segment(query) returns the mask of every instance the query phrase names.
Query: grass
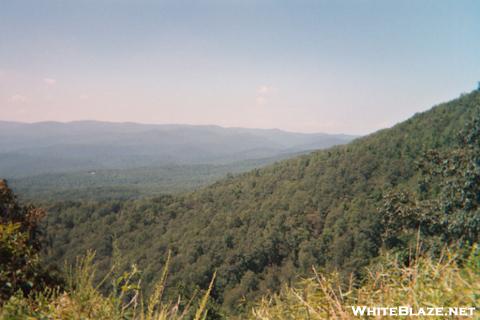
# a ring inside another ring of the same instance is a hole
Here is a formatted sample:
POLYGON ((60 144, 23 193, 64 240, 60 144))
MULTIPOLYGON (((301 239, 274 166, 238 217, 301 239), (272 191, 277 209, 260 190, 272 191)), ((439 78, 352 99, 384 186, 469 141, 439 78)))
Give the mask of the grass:
MULTIPOLYGON (((355 284, 353 280, 345 288, 337 273, 323 275, 314 270, 314 277, 301 281, 297 287, 284 287, 280 293, 263 299, 252 311, 248 318, 257 320, 292 319, 340 319, 345 320, 362 318, 353 314, 352 306, 387 307, 409 306, 416 310, 421 307, 476 307, 476 319, 480 319, 480 251, 475 246, 467 259, 461 259, 447 250, 438 260, 426 257, 415 257, 409 265, 402 264, 396 258, 387 255, 382 261, 367 270, 367 278, 360 284, 355 284)), ((445 317, 420 316, 415 319, 445 319, 445 317)), ((390 319, 386 316, 370 317, 368 318, 383 319, 390 319)), ((458 316, 459 320, 467 318, 458 316)), ((451 319, 457 319, 454 315, 451 319)), ((398 319, 403 317, 392 317, 398 319)))
POLYGON ((8 320, 12 319, 65 319, 100 320, 104 319, 141 320, 178 320, 189 319, 200 320, 206 319, 208 311, 206 307, 215 278, 215 274, 212 278, 210 285, 201 298, 198 306, 194 308, 193 298, 185 303, 179 298, 173 301, 166 300, 164 296, 167 280, 170 254, 164 266, 161 279, 156 283, 154 291, 147 300, 142 295, 140 273, 134 264, 130 270, 117 277, 113 277, 115 264, 106 277, 96 284, 94 282, 96 268, 93 262, 95 253, 89 252, 85 257, 77 259, 76 265, 67 271, 67 282, 65 290, 53 289, 47 289, 43 292, 27 298, 19 294, 12 297, 0 310, 0 319, 8 320), (109 294, 102 294, 100 287, 111 280, 111 289, 109 294))
MULTIPOLYGON (((240 319, 261 320, 300 320, 335 319, 346 320, 363 318, 353 314, 352 306, 385 307, 409 306, 414 309, 433 307, 473 307, 477 309, 474 318, 480 319, 480 249, 475 245, 465 259, 447 248, 440 257, 435 259, 429 257, 416 255, 410 259, 410 263, 406 265, 390 254, 385 254, 382 259, 368 269, 366 278, 359 284, 352 279, 345 286, 345 281, 336 273, 322 274, 313 269, 314 276, 300 282, 294 287, 284 287, 279 293, 261 299, 249 314, 241 315, 240 319)), ((68 269, 66 286, 65 290, 47 289, 43 292, 26 298, 19 294, 12 297, 0 310, 0 319, 72 319, 178 320, 205 320, 208 316, 207 304, 215 279, 214 273, 208 288, 201 297, 183 301, 179 298, 173 301, 165 298, 167 283, 170 254, 167 258, 161 276, 149 298, 144 300, 141 288, 141 276, 134 264, 130 270, 118 276, 114 276, 117 266, 113 265, 109 273, 98 283, 94 282, 96 268, 94 262, 94 253, 89 252, 85 257, 78 259, 74 267, 68 269), (108 294, 103 294, 100 288, 110 282, 108 294)), ((445 317, 420 316, 415 319, 445 319, 445 317)), ((452 316, 448 319, 468 319, 472 317, 452 316)), ((372 316, 373 319, 391 319, 386 316, 372 316)))

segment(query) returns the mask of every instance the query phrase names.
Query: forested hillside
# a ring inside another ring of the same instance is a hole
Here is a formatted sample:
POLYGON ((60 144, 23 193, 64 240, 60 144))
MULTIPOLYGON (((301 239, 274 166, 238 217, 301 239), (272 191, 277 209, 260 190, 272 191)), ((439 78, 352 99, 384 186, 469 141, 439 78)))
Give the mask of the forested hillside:
MULTIPOLYGON (((468 149, 478 142, 474 133, 470 140, 458 138, 470 129, 473 119, 480 114, 480 92, 473 92, 450 102, 439 105, 389 129, 381 131, 348 144, 317 152, 222 180, 195 192, 178 196, 163 196, 148 200, 97 202, 80 202, 72 201, 54 204, 49 208, 46 230, 51 246, 47 253, 51 262, 69 260, 91 248, 96 248, 99 264, 105 268, 110 263, 113 247, 118 246, 126 265, 136 262, 145 273, 145 283, 150 283, 161 274, 161 266, 170 248, 172 253, 170 285, 178 292, 191 293, 196 287, 207 288, 215 269, 218 276, 212 294, 217 304, 225 310, 238 309, 244 296, 250 301, 262 293, 278 289, 282 283, 289 283, 298 274, 306 274, 314 264, 328 270, 338 269, 345 275, 362 272, 363 268, 378 255, 390 223, 385 217, 396 211, 395 200, 388 196, 407 190, 418 197, 419 201, 440 193, 440 184, 435 184, 435 179, 427 181, 434 186, 426 187, 424 171, 427 162, 442 162, 442 157, 454 153, 449 159, 463 159, 460 155, 470 155, 475 160, 476 151, 468 149), (429 158, 428 151, 434 149, 438 157, 429 158)), ((477 198, 472 204, 452 203, 445 212, 456 219, 466 219, 456 232, 463 232, 465 223, 475 222, 467 235, 461 236, 469 241, 478 236, 478 226, 474 219, 477 208, 477 198)), ((450 220, 446 219, 425 233, 425 237, 435 237, 440 245, 456 235, 455 230, 447 232, 443 229, 450 220)), ((406 224, 399 226, 399 231, 407 231, 423 225, 428 219, 416 220, 407 215, 406 224)), ((408 236, 386 234, 392 247, 408 242, 408 236)))
POLYGON ((126 169, 103 169, 99 170, 62 173, 51 173, 18 178, 9 180, 10 184, 22 200, 34 202, 38 204, 51 203, 55 201, 77 200, 95 201, 118 199, 135 199, 156 196, 160 194, 172 194, 191 191, 210 184, 229 175, 241 173, 285 159, 294 157, 300 154, 287 154, 276 157, 238 161, 226 164, 213 164, 167 165, 156 167, 146 167, 126 169))

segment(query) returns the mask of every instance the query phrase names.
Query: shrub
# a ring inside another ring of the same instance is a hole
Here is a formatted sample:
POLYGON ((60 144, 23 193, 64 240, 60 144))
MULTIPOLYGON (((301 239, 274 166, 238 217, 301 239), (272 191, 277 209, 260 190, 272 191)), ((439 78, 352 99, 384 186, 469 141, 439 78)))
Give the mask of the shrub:
POLYGON ((0 306, 13 295, 27 295, 38 290, 42 290, 47 286, 53 286, 57 285, 61 282, 50 275, 42 268, 39 260, 40 242, 38 238, 39 233, 39 229, 38 225, 40 220, 45 214, 43 210, 30 206, 21 206, 13 193, 9 188, 5 180, 0 180, 0 290, 0 306))
POLYGON ((30 296, 13 295, 0 311, 0 319, 82 319, 109 320, 113 319, 150 320, 158 320, 207 319, 207 302, 212 289, 215 276, 211 280, 209 287, 199 301, 196 308, 192 307, 194 299, 189 300, 185 305, 180 298, 174 301, 168 301, 164 296, 168 271, 169 257, 164 267, 161 278, 154 287, 154 291, 149 298, 144 301, 141 289, 141 278, 138 270, 134 264, 130 270, 117 277, 113 277, 115 265, 103 280, 95 286, 94 281, 96 268, 93 262, 95 253, 89 252, 85 257, 78 259, 74 268, 70 268, 67 278, 67 286, 65 291, 48 289, 30 296), (100 287, 111 279, 111 288, 106 295, 101 293, 100 287))
MULTIPOLYGON (((409 306, 416 310, 420 307, 477 307, 477 317, 480 304, 480 250, 475 246, 467 259, 461 259, 448 251, 444 251, 444 255, 438 259, 419 257, 412 259, 410 265, 405 266, 397 259, 388 255, 380 262, 368 269, 367 276, 363 283, 356 287, 352 281, 345 289, 337 273, 325 275, 315 272, 315 277, 301 281, 297 287, 284 287, 280 293, 263 299, 251 312, 250 319, 274 320, 281 319, 359 319, 353 314, 351 306, 390 307, 409 306)), ((436 319, 428 315, 427 319, 436 319)), ((385 320, 389 317, 380 317, 385 320)))

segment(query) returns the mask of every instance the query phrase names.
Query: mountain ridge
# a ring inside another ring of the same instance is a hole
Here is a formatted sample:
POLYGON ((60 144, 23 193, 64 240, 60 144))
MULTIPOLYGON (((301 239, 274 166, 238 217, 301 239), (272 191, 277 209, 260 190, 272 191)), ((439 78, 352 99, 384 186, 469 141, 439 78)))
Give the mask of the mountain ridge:
POLYGON ((113 169, 122 169, 169 164, 224 164, 241 160, 249 160, 273 157, 288 153, 304 152, 350 141, 353 137, 341 135, 291 133, 283 131, 273 130, 234 128, 225 128, 217 126, 152 125, 80 121, 70 123, 48 122, 29 124, 0 122, 0 175, 7 178, 40 174, 66 172, 74 170, 113 169), (18 162, 26 165, 17 166, 18 162))
POLYGON ((321 132, 300 132, 291 130, 287 130, 273 127, 269 128, 242 127, 240 126, 227 126, 212 124, 198 124, 176 123, 148 123, 129 121, 114 121, 92 120, 53 121, 53 120, 29 122, 0 120, 0 125, 29 126, 60 125, 64 126, 73 125, 100 125, 119 126, 126 125, 142 127, 175 128, 181 127, 223 129, 230 130, 274 132, 289 133, 301 135, 325 135, 334 136, 357 137, 362 136, 358 134, 333 133, 321 132))
POLYGON ((318 151, 224 179, 209 186, 187 194, 128 202, 58 204, 52 207, 48 227, 54 247, 49 255, 55 261, 73 257, 89 247, 98 248, 100 265, 108 265, 111 258, 108 253, 114 240, 127 261, 136 261, 144 271, 148 282, 156 277, 158 261, 162 261, 168 250, 173 250, 171 283, 181 290, 195 290, 195 285, 205 288, 214 270, 217 270, 216 301, 227 309, 234 309, 243 296, 252 301, 259 293, 279 289, 280 283, 290 283, 296 273, 306 274, 313 264, 329 270, 341 270, 343 274, 357 273, 377 256, 381 247, 382 221, 378 208, 382 205, 385 192, 405 188, 415 189, 418 183, 417 163, 426 151, 433 149, 441 151, 455 146, 458 133, 468 121, 480 113, 480 92, 474 92, 457 99, 440 104, 401 123, 344 145, 318 151))

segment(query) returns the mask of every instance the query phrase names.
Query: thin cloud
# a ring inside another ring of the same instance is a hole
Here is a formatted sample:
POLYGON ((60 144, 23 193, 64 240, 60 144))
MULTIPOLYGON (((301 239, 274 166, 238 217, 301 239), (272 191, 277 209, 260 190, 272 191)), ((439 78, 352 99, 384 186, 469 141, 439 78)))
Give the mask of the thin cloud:
POLYGON ((258 106, 262 106, 267 104, 270 97, 275 94, 277 90, 274 86, 268 85, 262 85, 257 88, 256 103, 258 106))
POLYGON ((9 100, 13 103, 19 103, 19 104, 28 102, 28 98, 27 97, 20 94, 15 94, 11 96, 9 100))
POLYGON ((261 95, 265 95, 274 93, 278 90, 275 87, 267 85, 263 85, 257 88, 257 94, 261 95))
POLYGON ((57 80, 52 78, 44 78, 43 81, 46 85, 51 86, 55 85, 57 82, 57 80))
POLYGON ((267 102, 268 101, 267 98, 260 96, 259 95, 256 99, 256 104, 259 105, 265 105, 267 102))

